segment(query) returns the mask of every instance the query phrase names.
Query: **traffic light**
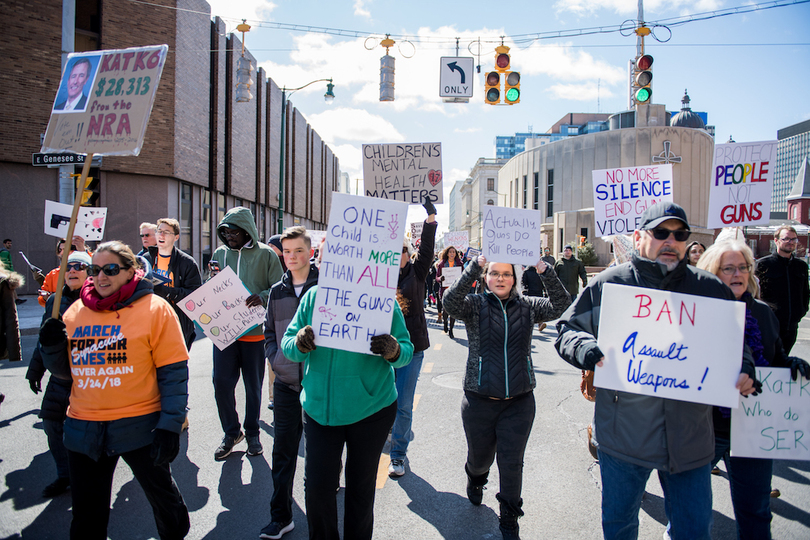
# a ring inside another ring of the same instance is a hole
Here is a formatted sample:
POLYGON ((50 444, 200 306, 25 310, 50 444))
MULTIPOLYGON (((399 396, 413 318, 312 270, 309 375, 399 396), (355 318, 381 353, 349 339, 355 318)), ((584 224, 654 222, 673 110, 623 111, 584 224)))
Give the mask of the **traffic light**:
POLYGON ((505 103, 510 105, 519 103, 520 99, 520 73, 513 71, 511 72, 507 72, 505 79, 505 103))
POLYGON ((651 69, 653 62, 653 56, 645 54, 638 57, 635 61, 635 68, 634 85, 636 89, 634 94, 634 98, 637 103, 646 103, 650 102, 652 94, 651 84, 653 77, 651 69))
POLYGON ((499 73, 496 71, 485 73, 485 101, 487 104, 494 105, 500 103, 500 80, 501 78, 499 73))
MULTIPOLYGON (((99 182, 98 177, 86 177, 84 188, 82 191, 80 206, 93 207, 98 205, 99 193, 99 182)), ((71 176, 75 178, 75 185, 78 189, 81 174, 71 174, 71 176)))

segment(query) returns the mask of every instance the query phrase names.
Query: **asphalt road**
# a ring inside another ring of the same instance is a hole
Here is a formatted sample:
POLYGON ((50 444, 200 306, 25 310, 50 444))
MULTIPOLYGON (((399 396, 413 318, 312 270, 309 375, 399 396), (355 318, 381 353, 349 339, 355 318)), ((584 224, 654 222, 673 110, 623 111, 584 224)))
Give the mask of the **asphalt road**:
MULTIPOLYGON (((457 323, 455 342, 442 333, 431 310, 431 347, 426 353, 415 404, 414 421, 415 440, 410 445, 407 474, 397 481, 387 478, 388 454, 382 454, 375 510, 375 539, 444 539, 448 540, 499 539, 497 494, 498 474, 494 465, 482 507, 474 507, 466 500, 464 465, 466 446, 460 419, 461 381, 466 359, 466 334, 463 324, 457 323)), ((585 431, 592 414, 592 404, 581 397, 578 389, 580 374, 557 356, 552 344, 557 332, 550 327, 541 334, 536 331, 532 346, 538 382, 536 392, 537 414, 526 454, 523 492, 525 517, 520 520, 522 539, 601 539, 599 466, 587 452, 585 431)), ((225 462, 215 462, 212 455, 222 436, 213 398, 211 378, 211 342, 204 338, 193 345, 190 363, 190 430, 181 437, 181 454, 171 467, 191 513, 190 539, 255 539, 269 520, 269 501, 272 490, 270 459, 273 431, 273 413, 262 407, 264 455, 248 458, 244 442, 225 462)), ((0 538, 68 539, 71 500, 69 493, 52 500, 42 499, 41 490, 57 476, 38 414, 41 398, 30 391, 24 377, 27 361, 20 364, 0 363, 0 390, 7 395, 0 411, 0 538)), ((810 539, 810 462, 776 461, 773 484, 782 491, 781 498, 772 500, 774 539, 810 539)), ((137 540, 157 537, 154 521, 142 491, 126 465, 120 462, 114 482, 109 537, 116 540, 137 540)), ((656 477, 651 475, 640 513, 640 538, 661 538, 665 528, 662 493, 656 477)), ((726 473, 712 477, 714 497, 714 538, 722 540, 737 538, 726 473)), ((303 485, 303 442, 294 490, 296 529, 283 538, 291 540, 307 538, 303 485)), ((794 354, 810 359, 810 322, 804 321, 794 354)), ((36 337, 24 336, 25 359, 29 358, 36 337)), ((343 495, 338 496, 341 515, 343 495)))

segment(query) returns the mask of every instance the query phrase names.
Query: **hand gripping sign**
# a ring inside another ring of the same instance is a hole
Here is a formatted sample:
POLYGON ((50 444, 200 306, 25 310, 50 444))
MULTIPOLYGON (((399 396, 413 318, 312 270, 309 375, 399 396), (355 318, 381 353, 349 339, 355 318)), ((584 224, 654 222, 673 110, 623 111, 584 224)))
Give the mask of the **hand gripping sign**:
POLYGON ((657 290, 609 283, 603 286, 599 326, 598 344, 605 357, 604 366, 595 369, 594 386, 650 396, 736 408, 738 404, 739 391, 735 387, 739 377, 742 361, 745 308, 744 303, 657 290))

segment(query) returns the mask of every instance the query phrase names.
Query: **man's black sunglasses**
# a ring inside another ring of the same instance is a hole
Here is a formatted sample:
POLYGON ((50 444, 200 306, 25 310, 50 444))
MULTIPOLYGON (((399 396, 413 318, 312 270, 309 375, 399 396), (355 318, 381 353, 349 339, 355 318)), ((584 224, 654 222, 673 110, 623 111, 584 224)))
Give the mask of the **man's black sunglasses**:
POLYGON ((89 276, 98 276, 102 272, 108 276, 115 276, 119 274, 122 268, 120 264, 112 263, 102 266, 96 265, 92 265, 87 268, 87 272, 89 276))
POLYGON ((684 229, 672 230, 664 228, 653 228, 648 231, 651 232, 655 239, 661 241, 665 240, 672 234, 677 242, 685 242, 689 238, 691 231, 684 229))

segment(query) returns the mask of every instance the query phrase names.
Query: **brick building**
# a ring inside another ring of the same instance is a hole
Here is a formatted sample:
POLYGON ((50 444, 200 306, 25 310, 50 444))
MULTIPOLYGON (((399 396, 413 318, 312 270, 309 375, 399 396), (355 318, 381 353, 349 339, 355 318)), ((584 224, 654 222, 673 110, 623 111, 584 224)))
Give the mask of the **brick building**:
MULTIPOLYGON (((100 168, 91 168, 91 176, 97 179, 97 205, 109 208, 105 239, 119 239, 139 248, 138 224, 164 217, 176 217, 183 226, 179 246, 204 265, 219 243, 212 232, 227 209, 239 205, 253 209, 260 234, 265 238, 277 232, 282 92, 246 51, 253 65, 252 101, 243 104, 235 102, 236 62, 243 46, 235 34, 227 34, 224 22, 210 15, 210 6, 203 0, 155 0, 147 4, 109 0, 42 0, 34 4, 18 0, 0 3, 0 13, 9 24, 2 37, 3 51, 0 73, 0 212, 0 236, 14 239, 14 267, 25 268, 17 250, 23 251, 34 264, 48 270, 55 265, 54 248, 56 239, 43 233, 44 200, 72 203, 74 192, 67 174, 81 172, 81 166, 32 167, 32 153, 38 152, 60 80, 63 50, 113 49, 166 43, 170 48, 139 157, 104 157, 100 168)), ((338 189, 339 160, 296 108, 287 103, 285 132, 284 227, 297 224, 324 230, 332 192, 338 189)), ((35 292, 36 284, 26 286, 25 294, 35 292)))

